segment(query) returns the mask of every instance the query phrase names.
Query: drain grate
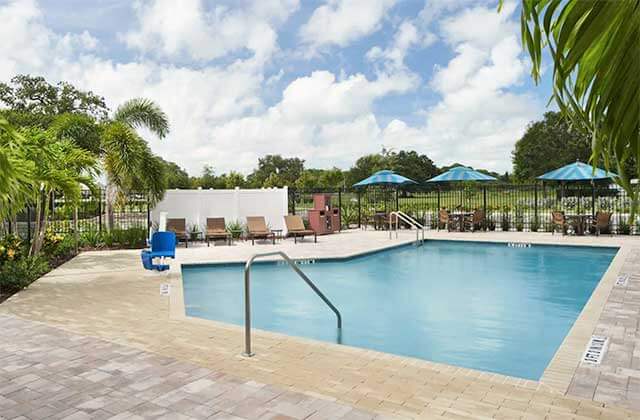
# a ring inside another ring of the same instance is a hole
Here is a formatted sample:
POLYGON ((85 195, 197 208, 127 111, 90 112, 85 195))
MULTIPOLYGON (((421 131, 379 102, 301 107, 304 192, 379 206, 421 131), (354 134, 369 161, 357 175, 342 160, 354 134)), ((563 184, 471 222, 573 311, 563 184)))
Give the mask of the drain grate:
POLYGON ((616 280, 615 285, 620 287, 624 287, 626 286, 628 282, 629 276, 628 274, 621 274, 616 277, 616 280))
POLYGON ((510 242, 509 242, 507 245, 508 247, 519 248, 529 248, 532 246, 531 243, 510 242))
POLYGON ((609 337, 599 336, 592 336, 587 346, 587 348, 583 356, 582 362, 587 364, 598 365, 601 363, 608 346, 609 341, 609 337))

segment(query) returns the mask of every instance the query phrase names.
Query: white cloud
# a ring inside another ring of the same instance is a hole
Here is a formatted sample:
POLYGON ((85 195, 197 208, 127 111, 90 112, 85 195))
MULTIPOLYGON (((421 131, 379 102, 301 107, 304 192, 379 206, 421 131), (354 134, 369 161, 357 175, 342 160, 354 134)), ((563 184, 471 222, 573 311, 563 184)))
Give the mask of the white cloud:
MULTIPOLYGON (((283 89, 280 101, 268 107, 262 101, 265 86, 273 90, 286 75, 282 70, 266 78, 264 65, 278 48, 276 37, 278 27, 298 4, 297 0, 268 0, 242 3, 245 7, 235 9, 219 8, 207 12, 199 1, 181 3, 181 8, 172 8, 178 16, 164 15, 162 9, 140 17, 138 28, 124 35, 129 45, 145 53, 140 60, 122 63, 100 56, 100 43, 89 33, 55 33, 44 24, 43 15, 34 1, 22 0, 0 5, 0 81, 19 73, 41 74, 53 81, 65 80, 105 96, 110 107, 137 96, 153 99, 169 114, 172 133, 163 141, 148 137, 155 152, 197 174, 206 162, 220 171, 254 169, 258 157, 270 152, 302 157, 311 165, 348 167, 360 155, 379 151, 382 146, 415 149, 432 157, 439 164, 457 161, 498 170, 509 169, 509 152, 529 121, 540 114, 540 105, 528 95, 513 92, 526 74, 511 2, 500 16, 491 8, 477 7, 443 19, 439 14, 441 37, 455 54, 447 64, 437 68, 424 89, 431 89, 439 95, 438 103, 424 111, 424 123, 414 127, 398 118, 383 126, 373 113, 376 102, 389 96, 416 92, 421 78, 404 64, 407 51, 423 45, 425 33, 418 19, 401 20, 386 47, 370 50, 369 58, 385 64, 372 78, 360 73, 346 74, 316 69, 294 79, 283 89), (211 65, 207 60, 229 56, 232 63, 211 65), (198 61, 197 65, 170 64, 166 61, 184 63, 183 58, 198 61), (478 35, 468 36, 466 31, 479 31, 478 35)), ((368 2, 355 13, 351 5, 333 0, 314 11, 314 17, 304 27, 327 23, 325 38, 307 38, 313 46, 348 43, 377 29, 393 2, 368 2), (354 12, 354 31, 343 29, 354 12)), ((138 12, 155 5, 146 1, 138 4, 138 12)))
POLYGON ((381 22, 388 10, 395 4, 397 0, 327 0, 326 4, 316 8, 309 20, 300 30, 300 35, 304 43, 316 47, 332 45, 345 46, 378 30, 381 22))
POLYGON ((268 60, 277 47, 277 35, 274 26, 284 22, 298 6, 298 0, 273 0, 265 1, 257 0, 246 7, 232 9, 219 5, 208 11, 201 0, 181 0, 178 7, 174 0, 149 0, 136 3, 136 11, 140 27, 121 36, 129 47, 170 58, 186 57, 199 61, 207 61, 222 57, 230 53, 246 49, 252 52, 257 63, 261 64, 268 60))

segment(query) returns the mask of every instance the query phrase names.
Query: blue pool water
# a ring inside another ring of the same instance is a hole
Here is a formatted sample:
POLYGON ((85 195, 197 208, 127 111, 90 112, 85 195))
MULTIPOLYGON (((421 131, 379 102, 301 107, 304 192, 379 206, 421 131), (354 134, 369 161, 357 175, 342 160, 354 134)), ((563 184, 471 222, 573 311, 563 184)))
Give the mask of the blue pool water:
MULTIPOLYGON (((303 270, 341 311, 343 319, 342 333, 338 334, 335 315, 289 267, 274 263, 253 264, 252 272, 252 321, 255 328, 354 346, 536 380, 540 377, 614 257, 618 249, 585 247, 535 246, 528 248, 512 248, 502 244, 429 241, 421 247, 408 246, 341 261, 318 262, 302 266, 303 270)), ((243 265, 183 266, 184 295, 187 315, 243 325, 243 265)))

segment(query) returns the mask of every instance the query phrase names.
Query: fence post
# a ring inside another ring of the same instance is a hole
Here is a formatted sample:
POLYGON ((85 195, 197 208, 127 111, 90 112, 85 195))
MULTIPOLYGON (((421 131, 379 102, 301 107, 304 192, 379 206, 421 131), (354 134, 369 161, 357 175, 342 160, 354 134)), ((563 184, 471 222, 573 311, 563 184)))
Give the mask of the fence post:
POLYGON ((534 185, 534 220, 537 226, 539 231, 541 227, 540 224, 538 220, 538 185, 536 182, 534 185))
POLYGON ((97 196, 98 195, 97 199, 98 203, 98 222, 99 232, 103 231, 102 230, 102 189, 100 189, 99 188, 97 196))
POLYGON ((595 218, 595 207, 596 191, 595 184, 592 180, 592 218, 595 218))
POLYGON ((396 207, 396 211, 399 211, 399 194, 398 189, 396 186, 395 195, 396 207))
POLYGON ((483 211, 486 219, 487 211, 487 191, 486 186, 483 186, 483 211))
POLYGON ((338 197, 339 217, 339 231, 343 230, 342 229, 342 190, 340 187, 338 190, 338 197))
POLYGON ((149 201, 149 197, 147 197, 146 203, 147 223, 147 238, 151 237, 150 236, 151 227, 150 208, 149 201))
POLYGON ((358 227, 360 230, 361 226, 361 194, 360 190, 357 190, 357 194, 358 210, 358 227))
POLYGON ((437 205, 436 213, 437 215, 440 210, 441 206, 440 190, 440 188, 438 185, 437 192, 437 205))

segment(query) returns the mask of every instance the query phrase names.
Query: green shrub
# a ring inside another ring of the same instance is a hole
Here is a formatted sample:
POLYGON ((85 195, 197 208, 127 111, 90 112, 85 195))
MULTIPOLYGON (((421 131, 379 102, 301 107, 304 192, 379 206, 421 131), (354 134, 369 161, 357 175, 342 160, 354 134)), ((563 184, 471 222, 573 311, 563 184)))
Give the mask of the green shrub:
POLYGON ((244 231, 244 226, 240 221, 236 220, 237 221, 232 221, 226 224, 226 230, 231 233, 233 238, 237 239, 241 236, 243 231, 244 231))
POLYGON ((83 232, 80 235, 80 247, 98 248, 103 245, 103 237, 100 231, 94 230, 83 232))
POLYGON ((146 246, 147 234, 147 229, 142 227, 133 227, 127 229, 123 231, 122 238, 122 242, 120 242, 121 247, 132 248, 140 248, 146 246))
POLYGON ((0 267, 7 261, 12 261, 20 259, 25 253, 24 246, 22 240, 18 236, 14 235, 7 235, 7 236, 0 238, 0 267))
POLYGON ((60 260, 64 260, 75 253, 75 241, 72 235, 55 234, 50 230, 46 231, 41 251, 43 256, 54 265, 60 260))
POLYGON ((43 257, 31 257, 25 256, 16 260, 7 260, 0 268, 0 294, 9 294, 14 293, 26 287, 49 270, 49 264, 43 257))
POLYGON ((631 231, 631 227, 627 220, 623 218, 621 218, 618 225, 618 233, 624 235, 629 235, 631 231))

